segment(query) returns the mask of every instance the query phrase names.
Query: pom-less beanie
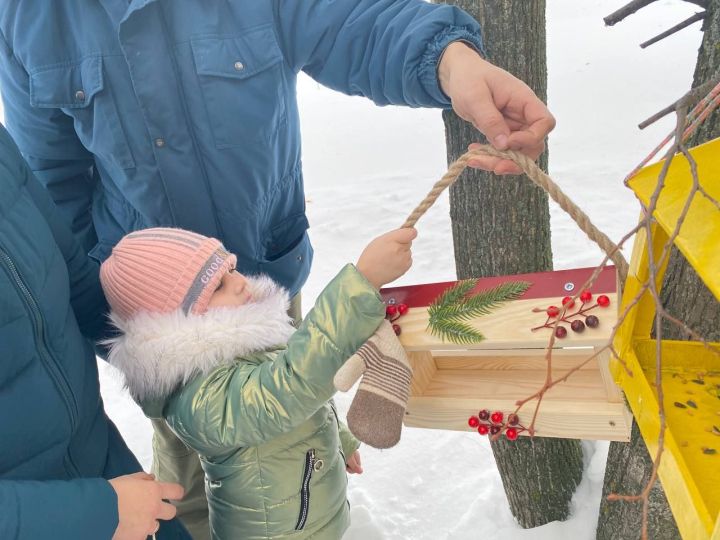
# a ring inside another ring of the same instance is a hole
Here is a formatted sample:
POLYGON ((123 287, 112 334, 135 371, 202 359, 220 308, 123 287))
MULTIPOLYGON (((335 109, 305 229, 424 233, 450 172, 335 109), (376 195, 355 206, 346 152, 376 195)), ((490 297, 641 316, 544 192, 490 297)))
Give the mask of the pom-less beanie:
POLYGON ((206 312, 210 298, 224 276, 236 266, 236 257, 226 251, 220 241, 185 230, 173 228, 150 228, 128 234, 114 247, 110 256, 101 266, 100 279, 110 306, 115 313, 127 321, 140 312, 166 313, 181 309, 186 314, 201 314, 206 312))

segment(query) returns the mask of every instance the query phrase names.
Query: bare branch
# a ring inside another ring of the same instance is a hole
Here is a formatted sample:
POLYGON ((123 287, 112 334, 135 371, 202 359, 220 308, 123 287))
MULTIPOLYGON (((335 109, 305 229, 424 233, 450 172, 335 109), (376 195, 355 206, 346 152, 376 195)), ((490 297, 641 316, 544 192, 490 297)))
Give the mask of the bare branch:
POLYGON ((687 19, 645 42, 639 45, 641 48, 645 48, 685 28, 698 21, 703 20, 707 15, 707 11, 698 12, 687 19))
POLYGON ((692 89, 678 100, 659 111, 638 125, 641 130, 651 125, 668 114, 675 112, 678 108, 684 105, 693 106, 711 90, 716 85, 720 82, 720 77, 710 80, 699 86, 692 89))
POLYGON ((623 20, 628 16, 633 14, 639 10, 656 1, 657 0, 633 0, 621 8, 607 16, 603 19, 606 25, 611 26, 623 20))
MULTIPOLYGON (((687 116, 685 120, 691 122, 681 137, 684 142, 704 120, 720 105, 720 82, 718 82, 711 92, 700 101, 687 116)), ((659 151, 666 146, 668 142, 672 140, 676 131, 675 127, 672 132, 666 136, 660 144, 653 149, 651 153, 644 158, 626 177, 624 182, 627 187, 628 181, 643 167, 652 160, 659 151)), ((682 109, 685 105, 681 99, 678 103, 678 110, 682 109)), ((717 75, 712 78, 717 80, 717 75)))

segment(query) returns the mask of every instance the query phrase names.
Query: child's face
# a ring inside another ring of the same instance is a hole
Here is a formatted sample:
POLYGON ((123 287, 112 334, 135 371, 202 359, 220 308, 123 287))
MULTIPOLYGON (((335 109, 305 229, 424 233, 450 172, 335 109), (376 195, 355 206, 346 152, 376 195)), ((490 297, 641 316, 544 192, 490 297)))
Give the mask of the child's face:
POLYGON ((223 307, 238 307, 252 301, 252 296, 248 288, 248 284, 247 280, 243 275, 233 269, 223 277, 218 288, 214 292, 209 300, 208 309, 223 307))

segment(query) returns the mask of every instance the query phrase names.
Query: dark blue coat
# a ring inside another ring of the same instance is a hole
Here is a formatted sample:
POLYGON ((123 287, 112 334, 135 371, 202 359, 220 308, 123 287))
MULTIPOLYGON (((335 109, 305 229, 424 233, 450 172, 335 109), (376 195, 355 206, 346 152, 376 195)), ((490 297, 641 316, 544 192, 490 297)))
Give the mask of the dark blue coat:
MULTIPOLYGON (((102 331, 106 306, 99 283, 97 265, 83 253, 69 229, 62 225, 58 211, 45 191, 35 179, 6 131, 0 125, 0 536, 1 540, 34 539, 102 540, 111 538, 117 525, 117 500, 114 490, 105 479, 138 471, 141 467, 105 414, 100 396, 96 361, 92 345, 83 335, 94 339, 102 331)), ((159 538, 189 538, 173 521, 159 538)))

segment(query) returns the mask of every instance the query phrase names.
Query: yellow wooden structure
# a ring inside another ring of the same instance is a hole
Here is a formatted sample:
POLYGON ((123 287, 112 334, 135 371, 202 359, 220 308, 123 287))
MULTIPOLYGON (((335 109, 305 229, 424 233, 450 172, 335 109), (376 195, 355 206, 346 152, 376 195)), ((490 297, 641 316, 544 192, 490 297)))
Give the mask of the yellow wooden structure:
MULTIPOLYGON (((661 345, 662 370, 660 374, 667 428, 664 435, 664 451, 660 462, 659 476, 683 538, 687 540, 720 539, 720 342, 707 347, 697 342, 662 340, 661 345)), ((655 317, 654 299, 646 292, 639 303, 631 310, 616 337, 615 347, 627 367, 615 360, 611 364, 612 374, 623 390, 651 455, 656 456, 660 431, 658 394, 656 384, 656 341, 650 337, 655 317)), ((650 238, 643 229, 636 237, 628 276, 623 293, 623 307, 637 295, 649 275, 648 264, 651 251, 657 261, 677 222, 692 187, 692 175, 687 159, 677 155, 670 167, 654 215, 655 220, 650 238)), ((716 298, 720 300, 720 212, 715 204, 697 192, 675 243, 716 298)), ((701 187, 716 200, 720 200, 720 138, 690 150, 696 163, 701 187)), ((629 180, 629 186, 646 205, 655 190, 663 163, 658 163, 643 169, 629 180)), ((659 270, 657 286, 662 286, 663 265, 659 270)))

